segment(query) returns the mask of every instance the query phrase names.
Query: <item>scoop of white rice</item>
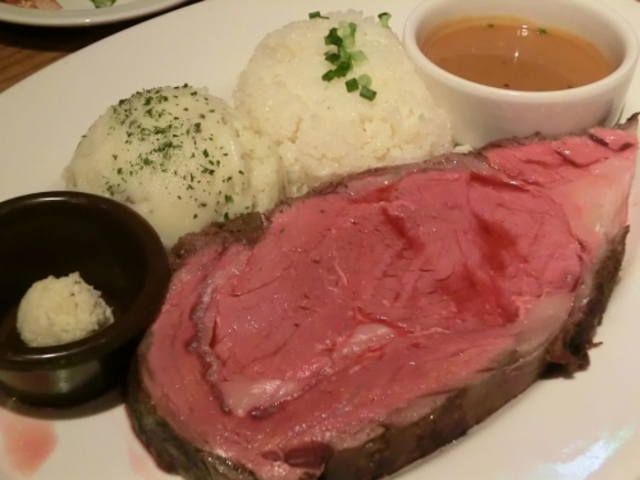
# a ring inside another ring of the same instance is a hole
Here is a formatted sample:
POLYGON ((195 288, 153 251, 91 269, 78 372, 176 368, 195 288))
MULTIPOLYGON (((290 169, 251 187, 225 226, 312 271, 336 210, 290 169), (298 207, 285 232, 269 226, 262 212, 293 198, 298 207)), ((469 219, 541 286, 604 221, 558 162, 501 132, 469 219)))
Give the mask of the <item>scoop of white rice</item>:
POLYGON ((280 155, 286 173, 284 180, 287 194, 297 195, 332 177, 379 166, 411 162, 449 151, 452 147, 452 135, 450 125, 444 112, 435 106, 429 93, 408 59, 398 38, 390 29, 382 26, 375 17, 364 18, 360 12, 328 13, 329 19, 316 19, 297 21, 267 35, 257 47, 248 65, 240 76, 235 95, 236 108, 249 119, 251 129, 273 141, 280 155), (338 27, 341 22, 354 22, 357 26, 354 50, 361 50, 367 57, 366 61, 357 64, 347 77, 327 82, 320 77, 333 66, 323 58, 326 51, 336 48, 325 45, 324 38, 332 27, 338 27), (348 93, 344 81, 362 74, 370 75, 377 97, 372 101, 365 100, 356 92, 348 93))
POLYGON ((281 195, 276 154, 269 152, 267 144, 250 133, 243 134, 247 141, 240 141, 238 126, 244 124, 224 101, 208 94, 205 90, 185 87, 164 87, 139 92, 111 107, 91 127, 80 143, 63 176, 68 188, 112 197, 129 205, 145 217, 155 228, 166 245, 170 246, 184 233, 198 230, 214 221, 221 221, 251 210, 270 208, 281 195))

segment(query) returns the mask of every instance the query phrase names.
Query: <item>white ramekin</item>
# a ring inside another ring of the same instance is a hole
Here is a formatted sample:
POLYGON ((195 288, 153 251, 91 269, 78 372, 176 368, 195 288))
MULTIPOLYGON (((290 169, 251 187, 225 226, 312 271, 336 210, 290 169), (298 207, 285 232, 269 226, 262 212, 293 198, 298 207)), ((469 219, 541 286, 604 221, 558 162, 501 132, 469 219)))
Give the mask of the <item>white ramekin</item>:
POLYGON ((621 113, 627 91, 636 68, 639 50, 637 37, 631 26, 614 11, 593 0, 425 0, 412 11, 405 24, 403 38, 406 50, 431 92, 435 102, 446 110, 452 123, 456 142, 478 148, 489 141, 512 136, 526 136, 537 132, 551 136, 580 131, 597 124, 610 126, 617 121, 621 113), (617 68, 606 78, 588 85, 567 90, 546 92, 521 92, 485 86, 458 77, 443 70, 426 58, 420 49, 420 45, 431 30, 443 21, 464 17, 493 15, 524 17, 537 24, 550 28, 560 28, 571 31, 593 42, 617 68))

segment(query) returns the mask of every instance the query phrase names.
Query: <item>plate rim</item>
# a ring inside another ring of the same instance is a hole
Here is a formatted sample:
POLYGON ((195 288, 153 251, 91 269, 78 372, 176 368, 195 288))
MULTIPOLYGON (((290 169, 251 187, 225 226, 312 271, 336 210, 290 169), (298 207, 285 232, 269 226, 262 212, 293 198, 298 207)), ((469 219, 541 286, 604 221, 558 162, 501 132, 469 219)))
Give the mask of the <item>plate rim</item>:
MULTIPOLYGON (((624 278, 614 293, 619 301, 609 303, 607 316, 603 325, 598 331, 597 340, 604 342, 604 348, 593 350, 593 364, 587 374, 570 381, 537 382, 522 396, 509 403, 497 412, 494 417, 476 427, 469 435, 458 440, 452 447, 413 464, 402 475, 402 480, 421 480, 428 473, 435 478, 448 478, 451 474, 442 476, 443 466, 462 465, 456 472, 465 472, 469 475, 460 474, 458 478, 477 478, 477 473, 487 466, 495 466, 491 458, 502 457, 500 470, 488 470, 495 474, 492 480, 511 480, 517 477, 523 480, 548 479, 562 480, 627 478, 631 475, 637 475, 640 480, 640 470, 636 461, 628 461, 637 453, 636 440, 640 440, 640 417, 637 411, 637 401, 633 409, 633 416, 627 415, 631 408, 623 403, 622 408, 611 409, 606 403, 604 408, 591 408, 592 399, 582 396, 578 405, 568 405, 561 397, 575 398, 575 392, 590 391, 596 383, 600 391, 608 391, 607 396, 609 400, 627 396, 635 397, 638 390, 626 376, 618 384, 619 374, 625 371, 611 371, 611 358, 620 356, 626 358, 631 356, 631 348, 617 352, 611 349, 611 341, 619 342, 621 323, 631 325, 630 319, 622 313, 632 304, 627 294, 634 292, 633 279, 640 278, 640 243, 633 243, 633 254, 624 271, 624 278), (588 411, 598 426, 597 431, 592 428, 594 423, 590 417, 581 417, 580 430, 586 422, 590 425, 580 432, 565 436, 570 440, 578 439, 575 443, 558 442, 545 440, 545 435, 522 430, 520 420, 525 416, 528 420, 525 426, 544 432, 575 430, 572 419, 573 415, 567 409, 583 412, 588 411), (487 438, 513 438, 515 446, 523 448, 514 450, 507 442, 502 445, 507 449, 495 456, 495 442, 489 446, 493 454, 485 456, 488 460, 478 457, 478 451, 486 452, 487 438), (575 475, 579 460, 589 460, 588 466, 597 470, 582 471, 582 477, 570 476, 566 469, 571 467, 575 475), (631 430, 631 439, 622 443, 610 443, 622 428, 631 430), (538 450, 539 445, 550 444, 549 449, 538 450), (605 383, 601 383, 603 371, 607 374, 605 383), (460 458, 467 458, 471 462, 459 462, 460 458), (595 453, 604 454, 595 461, 595 453), (597 453, 591 447, 601 448, 597 453), (537 420, 535 414, 542 414, 537 420), (568 427, 565 418, 569 418, 568 427)), ((136 473, 126 455, 137 452, 137 458, 146 459, 146 465, 153 465, 134 437, 123 437, 123 432, 130 432, 128 421, 123 409, 119 407, 89 418, 89 422, 95 421, 98 429, 65 421, 55 425, 60 442, 55 454, 33 478, 44 479, 59 478, 56 469, 61 468, 61 472, 68 471, 68 458, 77 463, 80 444, 86 437, 79 436, 88 432, 101 436, 101 445, 97 448, 82 450, 85 457, 94 463, 93 470, 96 466, 104 468, 103 475, 110 478, 142 478, 142 474, 136 473), (115 443, 117 438, 117 453, 110 450, 106 464, 101 462, 107 457, 97 451, 115 443), (123 475, 108 475, 113 471, 123 475), (112 470, 111 463, 118 463, 112 470)), ((86 47, 48 66, 0 94, 0 112, 6 106, 12 107, 6 112, 14 112, 19 103, 31 99, 36 88, 46 82, 45 91, 50 91, 51 87, 75 90, 76 86, 70 87, 69 76, 61 75, 71 64, 76 72, 86 68, 86 61, 93 65, 102 62, 101 57, 108 58, 118 48, 127 49, 128 43, 117 38, 124 37, 128 40, 156 35, 156 23, 160 23, 166 27, 174 21, 194 14, 189 12, 210 12, 216 16, 226 17, 232 9, 227 5, 231 2, 242 4, 245 0, 210 0, 191 5, 141 23, 86 47)), ((34 150, 45 151, 36 155, 38 159, 42 156, 55 165, 58 153, 68 158, 80 137, 94 120, 114 101, 131 94, 136 86, 151 87, 160 85, 154 72, 151 85, 146 79, 127 80, 110 87, 106 95, 99 96, 99 101, 92 100, 91 105, 82 107, 82 122, 73 119, 73 138, 60 137, 67 145, 60 147, 60 139, 52 141, 53 157, 48 149, 52 136, 45 131, 44 143, 32 142, 34 146, 28 146, 25 159, 34 150), (85 123, 86 128, 79 129, 79 123, 85 123)), ((227 71, 226 63, 224 69, 205 67, 206 75, 198 75, 194 79, 182 73, 160 78, 188 81, 199 86, 207 86, 214 95, 225 97, 231 90, 218 91, 218 87, 226 89, 228 83, 210 75, 214 74, 226 78, 226 74, 220 75, 220 70, 227 71)), ((318 8, 305 9, 303 5, 317 5, 318 0, 246 0, 249 4, 260 2, 264 5, 275 5, 281 2, 297 2, 301 16, 318 8)), ((637 82, 633 82, 624 112, 640 110, 640 77, 637 82)), ((59 169, 54 167, 55 177, 46 176, 45 180, 38 185, 28 182, 29 192, 50 188, 52 178, 59 184, 59 169)), ((371 12, 371 7, 359 6, 362 1, 370 5, 369 0, 357 0, 342 4, 343 11, 352 8, 371 12)), ((638 14, 629 18, 640 18, 640 4, 626 0, 600 0, 605 3, 629 5, 629 9, 636 7, 638 14)), ((52 120, 36 119, 36 130, 45 129, 52 120)), ((174 480, 174 476, 154 476, 155 471, 145 474, 144 478, 174 480)), ((7 150, 0 148, 1 153, 7 152, 8 160, 18 151, 18 156, 25 155, 21 150, 7 150)), ((15 130, 11 128, 4 132, 0 131, 0 141, 15 130)), ((393 8, 403 9, 404 0, 394 2, 393 8)), ((0 450, 0 478, 4 479, 3 472, 2 453, 0 450)), ((41 96, 45 105, 58 102, 41 96)), ((8 475, 8 479, 18 480, 21 476, 15 477, 12 470, 8 475)), ((56 128, 52 130, 69 133, 67 128, 56 128)), ((401 31, 401 22, 394 30, 398 35, 401 31)), ((148 66, 136 64, 136 68, 147 70, 148 66)), ((625 345, 638 341, 632 338, 625 341, 625 345)), ((278 19, 277 26, 282 26, 283 21, 278 19)), ((414 4, 421 0, 406 0, 414 4)), ((6 196, 0 187, 0 197, 6 196)), ((636 193, 640 199, 640 185, 636 193)), ((206 48, 209 55, 211 42, 206 48)), ((269 17, 259 22, 271 21, 269 17)), ((0 157, 0 167, 5 159, 0 157)), ((616 400, 612 405, 621 406, 616 400)), ((344 0, 328 0, 332 3, 344 0)), ((11 117, 5 116, 5 121, 9 121, 11 117)), ((216 63, 208 60, 207 65, 216 63)), ((21 187, 21 193, 28 192, 21 187)), ((396 22, 402 17, 395 16, 396 22)), ((15 118, 22 119, 26 114, 15 118)), ((168 38, 166 32, 161 35, 168 38)), ((219 41, 217 36, 213 44, 219 41)), ((45 178, 38 174, 38 178, 45 178)), ((640 184, 640 171, 638 180, 640 184)), ((640 239, 637 235, 635 241, 640 239)))
POLYGON ((0 3, 0 21, 15 24, 29 26, 56 27, 87 27, 115 23, 161 12, 187 2, 189 0, 138 0, 122 5, 115 5, 109 8, 97 9, 81 9, 49 11, 29 9, 0 3))

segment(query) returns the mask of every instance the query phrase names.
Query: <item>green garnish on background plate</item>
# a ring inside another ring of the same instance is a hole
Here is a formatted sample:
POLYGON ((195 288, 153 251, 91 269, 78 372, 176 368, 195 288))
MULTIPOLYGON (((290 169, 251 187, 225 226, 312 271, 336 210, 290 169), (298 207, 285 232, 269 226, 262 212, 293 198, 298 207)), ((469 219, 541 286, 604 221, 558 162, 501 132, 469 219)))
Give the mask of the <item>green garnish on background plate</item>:
POLYGON ((97 8, 101 8, 113 6, 116 2, 116 0, 91 0, 95 7, 97 8))

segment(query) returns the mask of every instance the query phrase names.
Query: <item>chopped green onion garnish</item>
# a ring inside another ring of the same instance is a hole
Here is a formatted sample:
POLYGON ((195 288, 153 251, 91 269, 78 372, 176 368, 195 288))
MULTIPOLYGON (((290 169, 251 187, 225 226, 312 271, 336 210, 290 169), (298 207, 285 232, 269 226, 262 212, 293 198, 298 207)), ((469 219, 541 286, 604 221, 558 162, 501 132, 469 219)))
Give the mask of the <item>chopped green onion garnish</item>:
POLYGON ((323 17, 319 11, 314 11, 316 12, 310 12, 308 15, 310 20, 311 19, 320 18, 324 19, 328 19, 329 17, 324 16, 323 17))
POLYGON ((367 58, 365 54, 360 50, 351 53, 351 57, 354 62, 359 63, 367 60, 367 58))
POLYGON ((357 29, 357 24, 351 22, 347 23, 346 21, 340 21, 337 32, 339 36, 343 38, 351 36, 355 36, 357 29))
POLYGON ((347 49, 352 49, 355 45, 355 37, 353 36, 345 36, 347 37, 343 37, 343 47, 347 49))
POLYGON ((548 33, 546 29, 542 28, 538 28, 537 31, 537 33, 543 35, 548 33))
POLYGON ((359 89, 359 83, 357 79, 355 78, 351 78, 351 79, 345 82, 345 84, 346 88, 349 93, 356 91, 359 89))
POLYGON ((337 28, 333 27, 335 28, 331 28, 327 36, 324 37, 325 45, 334 45, 338 47, 340 47, 341 46, 343 42, 342 38, 338 35, 337 28))
POLYGON ((332 52, 328 51, 330 52, 326 52, 324 56, 325 60, 334 65, 341 59, 341 55, 336 52, 332 52))
POLYGON ((334 72, 334 70, 329 70, 322 75, 322 80, 328 82, 332 81, 335 77, 336 76, 334 72))
POLYGON ((334 78, 343 77, 347 75, 348 72, 352 70, 352 64, 351 59, 347 59, 349 60, 339 62, 334 70, 333 69, 334 74, 334 78))
POLYGON ((377 94, 377 92, 365 86, 362 86, 360 90, 360 96, 370 101, 374 100, 377 94))
POLYGON ((344 48, 351 49, 355 44, 355 34, 357 30, 357 26, 354 22, 349 23, 342 21, 339 25, 337 32, 343 42, 344 48))
POLYGON ((113 6, 115 4, 116 0, 92 0, 92 2, 96 8, 101 8, 113 6))
POLYGON ((389 28, 389 21, 392 15, 387 12, 385 12, 378 15, 378 17, 382 27, 389 28))
MULTIPOLYGON (((336 51, 330 50, 324 53, 325 60, 335 67, 325 72, 322 76, 323 81, 330 82, 337 78, 346 77, 353 69, 354 62, 363 62, 367 60, 366 55, 360 50, 352 50, 355 45, 355 36, 357 29, 357 23, 341 21, 338 26, 330 29, 328 34, 324 38, 325 45, 336 47, 336 51)), ((351 78, 345 82, 345 86, 348 92, 360 91, 360 96, 370 101, 375 99, 377 92, 371 89, 372 81, 371 77, 365 73, 356 78, 351 78)), ((381 14, 379 17, 383 26, 388 26, 389 14, 381 14)))
POLYGON ((357 81, 360 86, 369 88, 370 86, 371 88, 372 80, 370 76, 366 74, 361 74, 363 75, 358 76, 357 81))
POLYGON ((350 35, 350 31, 349 24, 345 21, 341 21, 338 26, 337 33, 340 37, 344 39, 346 37, 350 35))

